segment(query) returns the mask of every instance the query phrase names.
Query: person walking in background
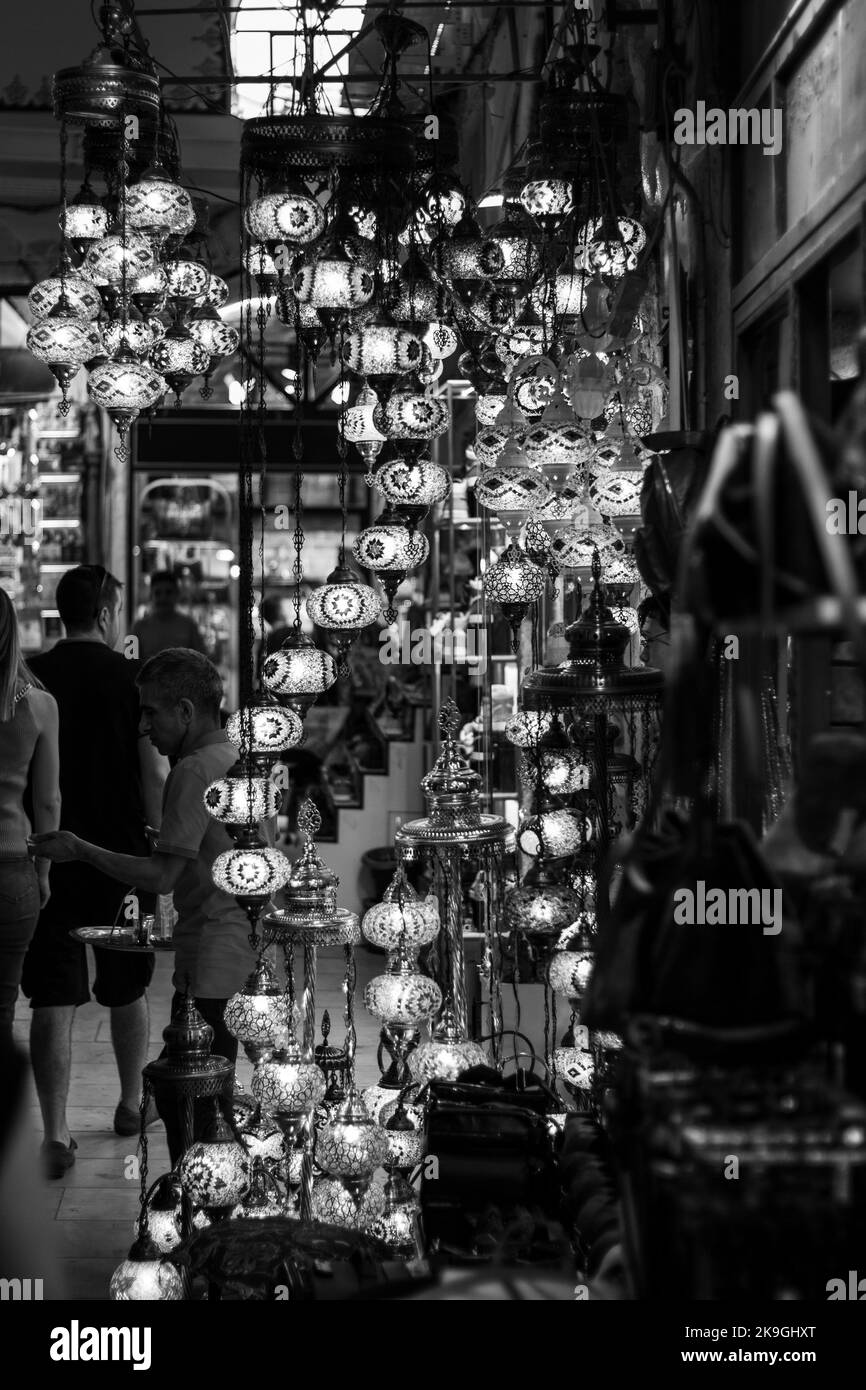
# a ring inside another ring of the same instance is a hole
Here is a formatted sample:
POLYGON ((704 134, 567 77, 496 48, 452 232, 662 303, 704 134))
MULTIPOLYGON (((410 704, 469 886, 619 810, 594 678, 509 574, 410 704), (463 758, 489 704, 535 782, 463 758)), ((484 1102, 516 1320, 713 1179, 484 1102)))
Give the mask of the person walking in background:
MULTIPOLYGON (((61 827, 131 856, 148 854, 147 824, 158 826, 168 764, 138 732, 139 704, 135 675, 139 665, 114 649, 120 632, 122 584, 100 565, 83 565, 65 572, 57 587, 56 603, 66 634, 51 650, 33 659, 32 667, 59 707, 60 784, 62 797, 61 827)), ((74 1163, 75 1150, 66 1115, 72 1056, 72 1031, 76 1009, 90 1000, 87 948, 69 935, 75 927, 113 924, 121 913, 125 892, 136 888, 141 912, 153 911, 152 900, 131 878, 124 889, 113 879, 86 864, 61 864, 53 871, 51 900, 42 912, 24 964, 22 987, 32 1004, 31 1058, 44 1124, 43 1162, 48 1178, 57 1179, 74 1163)), ((97 1002, 110 1010, 111 1039, 120 1080, 120 1098, 114 1113, 114 1130, 122 1136, 140 1132, 141 1071, 148 1059, 149 1019, 146 992, 154 969, 153 955, 135 956, 95 947, 96 972, 92 991, 97 1002)))
MULTIPOLYGON (((212 871, 216 857, 234 845, 225 827, 210 816, 204 804, 204 792, 211 782, 226 775, 238 755, 219 723, 223 689, 220 674, 207 658, 191 650, 170 649, 152 658, 137 674, 141 705, 141 727, 159 752, 174 761, 165 785, 160 832, 151 857, 130 856, 90 843, 64 830, 32 837, 37 852, 59 862, 76 862, 93 866, 111 877, 157 893, 173 892, 178 918, 173 937, 175 957, 173 1016, 180 1006, 188 982, 200 1012, 214 1030, 212 1052, 235 1062, 239 1045, 222 1018, 227 1000, 242 987, 255 964, 248 919, 233 897, 215 886, 212 871)), ((181 1133, 177 1115, 159 1107, 165 1121, 172 1164, 181 1154, 181 1133)))
POLYGON ((206 655, 206 646, 196 623, 192 617, 178 611, 179 582, 177 576, 170 570, 156 571, 150 578, 150 613, 133 624, 132 635, 137 638, 138 646, 137 656, 143 663, 158 653, 170 648, 187 648, 206 655))
POLYGON ((31 673, 21 657, 17 620, 12 601, 4 590, 0 590, 0 1033, 11 1044, 14 1013, 25 955, 41 910, 50 898, 48 858, 39 858, 35 863, 29 858, 28 839, 32 830, 44 834, 55 830, 60 822, 60 800, 57 704, 31 673), (25 809, 25 796, 29 783, 32 807, 32 821, 25 809))

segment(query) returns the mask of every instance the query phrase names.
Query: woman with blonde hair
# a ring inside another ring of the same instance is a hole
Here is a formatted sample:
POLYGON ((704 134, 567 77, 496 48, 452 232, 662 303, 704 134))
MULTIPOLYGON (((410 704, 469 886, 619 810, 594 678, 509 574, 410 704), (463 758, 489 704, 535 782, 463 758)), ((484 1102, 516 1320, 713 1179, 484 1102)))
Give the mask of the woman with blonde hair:
POLYGON ((0 1036, 11 1041, 13 1019, 24 958, 40 912, 50 894, 48 877, 50 861, 30 859, 27 842, 31 831, 45 832, 59 828, 60 816, 58 714, 56 702, 30 672, 22 658, 15 609, 7 593, 0 588, 0 1036), (25 796, 29 786, 32 802, 32 827, 25 808, 25 796))

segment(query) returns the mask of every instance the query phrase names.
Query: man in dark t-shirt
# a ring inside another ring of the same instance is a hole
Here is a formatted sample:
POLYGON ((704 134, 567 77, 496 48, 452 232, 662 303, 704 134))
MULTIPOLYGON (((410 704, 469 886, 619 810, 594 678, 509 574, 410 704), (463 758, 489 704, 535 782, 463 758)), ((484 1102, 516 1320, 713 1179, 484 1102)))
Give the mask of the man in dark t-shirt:
MULTIPOLYGON (((139 700, 135 678, 139 664, 112 649, 118 640, 122 585, 100 566, 80 566, 65 573, 57 588, 57 606, 67 634, 53 649, 32 659, 32 671, 58 702, 62 828, 130 855, 148 854, 147 824, 159 825, 162 783, 169 767, 146 738, 139 736, 139 700)), ((125 897, 137 885, 122 885, 91 867, 77 863, 54 865, 50 878, 51 896, 42 913, 25 962, 22 988, 32 1001, 31 1057, 45 1127, 44 1162, 48 1176, 60 1177, 75 1159, 66 1114, 75 1009, 90 999, 86 948, 68 935, 77 926, 110 925, 123 915, 125 897)), ((93 989, 96 1000, 110 1009, 112 1043, 120 1077, 121 1095, 114 1119, 116 1133, 138 1133, 142 1069, 148 1058, 148 1013, 146 993, 155 960, 94 947, 97 966, 93 989)), ((153 911, 152 898, 137 891, 140 912, 153 911)))

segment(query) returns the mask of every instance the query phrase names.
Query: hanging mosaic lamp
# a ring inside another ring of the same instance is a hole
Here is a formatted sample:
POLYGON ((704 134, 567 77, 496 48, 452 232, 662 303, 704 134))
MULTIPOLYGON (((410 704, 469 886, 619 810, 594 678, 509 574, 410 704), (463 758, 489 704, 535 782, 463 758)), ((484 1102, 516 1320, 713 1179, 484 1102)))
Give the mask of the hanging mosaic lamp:
POLYGON ((637 268, 639 257, 646 244, 647 237, 644 229, 635 219, 623 215, 617 218, 611 216, 593 219, 582 227, 577 234, 574 261, 575 266, 596 273, 617 278, 637 268))
POLYGON ((286 996, 277 981, 273 967, 262 957, 241 990, 229 998, 224 1011, 224 1021, 227 1028, 243 1045, 248 1057, 255 1063, 270 1055, 288 1027, 289 1020, 286 996))
POLYGON ((195 312, 188 324, 188 331, 193 340, 208 354, 210 370, 220 359, 230 356, 238 350, 240 336, 237 330, 223 322, 215 308, 207 304, 195 312))
POLYGON ((179 1178, 184 1195, 196 1206, 211 1210, 230 1208, 242 1200, 249 1188, 251 1177, 251 1162, 249 1156, 235 1138, 219 1109, 203 1140, 194 1143, 182 1157, 179 1167, 179 1178))
POLYGON ((379 404, 374 411, 374 422, 387 439, 399 441, 405 445, 407 441, 428 441, 445 433, 449 427, 450 415, 445 398, 426 394, 420 384, 410 379, 405 385, 401 385, 390 394, 386 402, 379 404))
POLYGON ((506 739, 515 746, 522 748, 530 748, 536 746, 549 735, 554 726, 553 716, 545 711, 521 710, 505 723, 504 734, 506 739))
MULTIPOLYGON (((182 1216, 180 1184, 173 1172, 164 1175, 155 1182, 146 1200, 146 1234, 153 1242, 160 1254, 165 1255, 180 1245, 182 1239, 181 1228, 182 1216)), ((139 1222, 135 1222, 137 1235, 139 1222)))
POLYGON ((90 279, 71 270, 63 270, 36 284, 30 291, 27 300, 29 309, 35 323, 46 318, 63 298, 64 302, 64 312, 74 317, 92 320, 98 318, 103 309, 103 302, 98 290, 90 279))
POLYGON ((313 591, 306 603, 307 614, 315 624, 329 633, 337 654, 342 673, 346 674, 345 655, 363 629, 376 621, 382 610, 382 603, 374 589, 363 583, 355 571, 344 564, 339 564, 328 576, 324 584, 313 591))
MULTIPOLYGON (((413 371, 420 365, 423 355, 423 341, 410 330, 380 315, 370 322, 353 329, 344 336, 341 351, 341 359, 348 368, 359 375, 366 377, 390 379, 413 371)), ((373 406, 380 404, 374 392, 370 391, 373 406)), ((359 395, 356 407, 362 401, 359 395)))
POLYGON ((386 439, 373 423, 374 411, 379 404, 379 400, 374 390, 365 382, 354 404, 344 411, 341 428, 345 439, 349 442, 353 443, 369 468, 381 451, 386 439))
POLYGON ((147 237, 134 231, 129 231, 125 234, 116 231, 91 244, 85 255, 80 272, 96 285, 118 288, 124 285, 132 286, 138 278, 155 268, 153 247, 147 237))
POLYGON ((134 305, 145 316, 161 312, 165 304, 168 288, 168 279, 162 267, 157 265, 151 270, 137 277, 129 287, 129 293, 134 305))
POLYGON ((503 256, 503 265, 494 277, 497 284, 502 286, 514 298, 529 287, 541 268, 541 253, 536 241, 537 232, 520 204, 510 202, 501 221, 488 232, 487 236, 499 246, 503 256))
POLYGON ((438 360, 444 360, 451 356, 458 348, 458 338, 453 328, 447 323, 438 320, 430 323, 423 339, 424 344, 428 346, 433 357, 438 360))
POLYGON ((567 810, 556 810, 534 815, 526 819, 518 833, 518 846, 524 853, 535 858, 543 856, 549 859, 563 858, 574 854, 592 838, 592 827, 588 818, 579 816, 567 810))
POLYGON ((98 240, 108 233, 110 222, 108 211, 85 178, 81 188, 74 198, 66 205, 65 212, 61 220, 61 226, 67 239, 83 257, 91 243, 98 240))
POLYGON ((217 887, 234 897, 247 913, 253 928, 261 913, 272 897, 287 881, 290 870, 289 861, 281 851, 265 844, 251 826, 244 834, 237 835, 235 847, 218 855, 212 867, 213 880, 217 887))
POLYGON ((391 291, 388 306, 390 314, 397 323, 409 325, 428 325, 436 319, 439 305, 440 292, 420 255, 413 251, 401 267, 391 291))
POLYGON ((73 312, 70 302, 62 292, 51 310, 28 330, 25 341, 28 349, 33 356, 47 365, 60 386, 62 395, 61 413, 65 414, 68 409, 67 389, 69 385, 84 363, 98 355, 103 346, 101 334, 96 323, 73 312))
POLYGON ((383 900, 366 911, 361 923, 363 935, 372 945, 387 952, 395 952, 403 942, 409 952, 417 951, 434 940, 440 929, 438 905, 434 916, 425 910, 407 879, 402 864, 397 869, 383 895, 383 900))
POLYGON ((164 240, 169 236, 183 237, 194 227, 196 216, 190 194, 160 166, 155 165, 145 172, 137 182, 126 189, 126 213, 127 225, 136 231, 145 233, 159 240, 164 240))
POLYGON ((244 223, 251 236, 264 243, 292 242, 300 246, 307 246, 316 241, 325 230, 326 220, 325 212, 318 200, 298 178, 270 184, 265 192, 250 202, 244 211, 244 223))
POLYGON ((189 257, 180 256, 166 261, 163 266, 166 277, 166 293, 173 306, 180 311, 187 311, 204 306, 211 287, 211 273, 204 264, 189 257))
POLYGON ((426 1084, 431 1081, 456 1081, 465 1071, 477 1066, 489 1066, 489 1060, 482 1046, 477 1042, 463 1039, 458 1028, 453 1007, 449 1000, 443 1007, 432 1033, 431 1040, 422 1044, 410 1054, 408 1061, 410 1072, 417 1082, 426 1084))
POLYGON ((241 752, 253 759, 268 762, 301 743, 303 736, 303 724, 297 714, 276 704, 263 704, 239 710, 229 716, 225 730, 228 740, 241 752))
POLYGON ((228 771, 225 776, 210 783, 203 794, 203 801, 209 815, 226 826, 229 831, 243 829, 251 823, 269 819, 278 813, 282 799, 282 792, 268 776, 257 775, 252 763, 247 764, 242 757, 228 771))
POLYGON ((388 605, 383 612, 386 623, 393 623, 397 616, 392 601, 400 584, 409 572, 425 562, 429 553, 429 543, 423 534, 411 528, 396 514, 388 508, 374 524, 360 532, 353 544, 353 555, 359 566, 376 574, 379 578, 388 599, 388 605))
POLYGON ((163 1257, 156 1243, 146 1235, 137 1239, 130 1250, 128 1257, 122 1261, 112 1275, 109 1287, 109 1300, 114 1301, 182 1301, 186 1298, 183 1276, 176 1267, 163 1257))
POLYGON ((532 178, 525 183, 520 192, 519 201, 525 212, 541 223, 547 222, 558 223, 573 210, 573 185, 571 180, 554 176, 544 178, 532 178))
POLYGON ((306 711, 337 679, 336 665, 330 654, 316 647, 312 640, 299 630, 290 634, 280 649, 266 658, 262 670, 262 684, 264 688, 281 699, 302 718, 306 711))
POLYGON ((457 226, 466 211, 468 204, 467 194, 456 177, 446 172, 434 174, 421 189, 420 204, 427 218, 434 224, 452 228, 457 226))
POLYGON ((543 412, 540 421, 529 429, 524 446, 529 464, 538 467, 569 470, 588 460, 593 446, 585 428, 581 426, 561 390, 557 388, 543 412))
POLYGON ((306 1062, 294 1034, 294 1028, 290 1026, 285 1045, 274 1052, 271 1058, 260 1062, 256 1067, 251 1082, 251 1090, 264 1111, 271 1114, 283 1113, 294 1114, 310 1113, 319 1105, 325 1093, 326 1081, 321 1068, 313 1062, 306 1062))
POLYGON ((446 470, 428 458, 409 460, 398 457, 380 466, 373 477, 373 484, 391 506, 396 508, 416 525, 424 517, 431 507, 443 502, 451 489, 451 480, 446 470))
POLYGON ((503 922, 508 930, 521 932, 530 937, 546 938, 556 936, 576 919, 583 907, 581 896, 566 884, 560 882, 560 876, 543 861, 539 861, 526 875, 521 884, 508 892, 504 901, 503 922))
POLYGON ((551 989, 567 998, 575 1008, 579 1006, 580 1000, 587 988, 594 964, 594 936, 591 926, 591 919, 588 914, 582 914, 562 936, 548 963, 548 981, 551 989))
POLYGON ((116 453, 124 460, 127 456, 126 442, 130 428, 142 410, 150 409, 163 397, 168 388, 167 383, 147 362, 138 362, 131 353, 121 351, 116 358, 94 368, 89 374, 87 389, 95 403, 105 409, 118 431, 120 443, 116 453))
POLYGON ((365 987, 364 1000, 366 1008, 384 1024, 416 1025, 435 1014, 443 1004, 441 990, 434 980, 418 971, 404 946, 390 957, 386 973, 373 977, 365 987))
POLYGON ((319 1132, 316 1148, 316 1162, 328 1176, 351 1180, 369 1179, 387 1156, 387 1146, 383 1133, 367 1112, 354 1087, 348 1098, 339 1109, 335 1118, 319 1132))
POLYGON ((546 580, 544 571, 528 559, 518 542, 512 540, 495 563, 486 570, 483 579, 483 590, 488 601, 499 603, 503 615, 508 621, 512 634, 512 647, 515 652, 519 649, 520 627, 530 607, 542 595, 546 580))
POLYGON ((368 1230, 375 1219, 382 1212, 385 1202, 383 1189, 375 1184, 365 1183, 355 1186, 335 1177, 327 1177, 316 1180, 312 1191, 311 1215, 314 1220, 355 1230, 368 1230))

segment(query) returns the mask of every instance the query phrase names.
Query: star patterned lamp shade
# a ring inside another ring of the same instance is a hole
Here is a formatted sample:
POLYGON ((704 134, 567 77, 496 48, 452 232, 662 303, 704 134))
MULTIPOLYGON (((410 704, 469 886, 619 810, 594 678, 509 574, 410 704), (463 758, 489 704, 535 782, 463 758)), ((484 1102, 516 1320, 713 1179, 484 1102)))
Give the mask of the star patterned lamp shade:
POLYGON ((390 958, 386 973, 372 978, 365 988, 364 999, 366 1008, 384 1024, 416 1025, 433 1016, 443 1004, 441 991, 435 981, 417 970, 406 951, 402 949, 390 958))
POLYGON ((499 243, 481 231, 474 219, 464 215, 448 237, 438 243, 443 275, 454 282, 472 285, 478 282, 488 280, 502 272, 505 262, 503 250, 499 243))
POLYGON ((326 1079, 320 1067, 312 1062, 305 1062, 292 1033, 288 1043, 269 1060, 260 1062, 254 1071, 251 1083, 252 1092, 264 1110, 272 1114, 281 1113, 300 1114, 309 1112, 320 1104, 326 1089, 326 1079))
POLYGON ((131 1250, 129 1257, 120 1264, 112 1275, 109 1288, 109 1300, 114 1301, 182 1301, 185 1297, 183 1277, 177 1268, 162 1257, 154 1242, 145 1238, 136 1241, 131 1250))
MULTIPOLYGON (((354 372, 365 377, 386 377, 406 374, 416 369, 421 363, 423 355, 423 342, 417 335, 395 323, 375 320, 349 332, 344 336, 341 350, 342 362, 354 372)), ((371 392, 373 406, 379 405, 378 398, 371 392)))
POLYGON ((519 203, 529 215, 538 219, 558 219, 567 216, 573 209, 573 186, 570 180, 554 177, 529 180, 525 183, 519 195, 519 203))
POLYGON ((151 365, 165 378, 179 399, 181 393, 194 377, 207 372, 210 364, 209 354, 196 340, 186 326, 176 324, 168 330, 165 336, 153 346, 150 355, 151 365))
POLYGON ((406 507, 427 509, 442 502, 447 497, 451 487, 451 481, 447 471, 427 458, 412 460, 395 458, 379 467, 374 476, 374 486, 393 507, 406 507))
POLYGON ((330 1176, 346 1179, 368 1179, 387 1156, 387 1146, 383 1133, 367 1112, 355 1090, 340 1107, 335 1118, 323 1127, 319 1134, 316 1147, 316 1160, 320 1168, 330 1176))
POLYGON ((397 951, 402 943, 411 954, 432 942, 440 929, 438 908, 433 916, 418 899, 414 890, 405 878, 405 873, 400 865, 385 891, 382 902, 376 904, 365 913, 361 925, 363 935, 373 945, 390 953, 397 951))
POLYGON ((306 601, 306 612, 314 623, 326 630, 338 633, 345 632, 356 636, 360 630, 376 621, 381 612, 381 601, 373 589, 362 582, 356 572, 344 565, 339 565, 328 577, 326 582, 314 591, 306 601))
POLYGON ((209 1208, 231 1208, 243 1199, 250 1186, 251 1174, 251 1161, 248 1154, 235 1139, 222 1114, 218 1113, 203 1140, 195 1142, 182 1157, 179 1167, 179 1178, 184 1194, 194 1206, 209 1208))
POLYGON ((358 565, 379 575, 389 601, 384 611, 385 622, 392 623, 397 616, 393 605, 393 597, 400 583, 407 573, 425 562, 429 554, 429 542, 421 532, 411 529, 387 511, 374 524, 360 532, 352 547, 353 555, 358 565))
POLYGON ((86 252, 80 272, 98 286, 120 287, 125 283, 130 288, 137 279, 155 268, 153 247, 149 239, 141 233, 129 230, 125 235, 114 233, 106 236, 93 243, 86 252))
POLYGON ((534 323, 518 323, 495 338, 494 343, 494 353, 509 373, 523 357, 544 353, 545 330, 543 324, 539 321, 534 323))
POLYGON ((449 1002, 444 1006, 435 1026, 430 1041, 423 1043, 409 1055, 408 1062, 410 1073, 417 1082, 424 1084, 432 1080, 453 1081, 474 1066, 489 1066, 489 1059, 479 1043, 462 1039, 457 1024, 453 1008, 449 1002))
POLYGON ((148 233, 164 238, 170 235, 182 237, 194 227, 196 216, 191 197, 182 186, 156 168, 145 173, 138 183, 131 185, 126 192, 126 211, 127 225, 136 231, 148 233))
POLYGON ((297 700, 298 705, 305 708, 334 684, 337 678, 336 666, 330 654, 319 649, 304 633, 293 633, 279 650, 266 658, 262 671, 262 685, 268 691, 289 701, 297 700))
POLYGON ((102 298, 91 280, 76 272, 71 272, 62 276, 58 275, 52 276, 36 284, 28 295, 28 306, 35 322, 47 317, 64 296, 66 303, 65 312, 77 318, 96 319, 102 311, 102 298))
POLYGON ((345 1227, 354 1230, 367 1230, 384 1208, 385 1201, 383 1189, 371 1183, 364 1191, 353 1192, 337 1177, 317 1179, 312 1192, 311 1213, 314 1220, 345 1227))
POLYGON ((310 305, 320 311, 347 311, 361 307, 372 299, 375 287, 375 279, 368 269, 350 260, 348 256, 322 255, 301 268, 292 278, 292 290, 300 303, 310 305))
POLYGON ((531 816, 525 821, 518 834, 518 846, 525 853, 533 857, 561 858, 574 854, 591 838, 592 828, 588 818, 582 818, 566 810, 554 810, 531 816))
POLYGON ((428 440, 443 434, 448 430, 450 416, 448 406, 444 398, 427 395, 410 384, 393 391, 386 402, 374 410, 374 423, 388 439, 403 440, 428 440))
POLYGON ((286 997, 279 985, 271 965, 266 960, 261 959, 241 990, 228 999, 224 1012, 224 1020, 227 1028, 243 1045, 255 1048, 273 1049, 289 1025, 286 997))
POLYGON ((244 221, 249 234, 261 242, 279 243, 287 241, 306 246, 316 241, 324 232, 326 221, 324 209, 319 202, 298 179, 273 188, 251 201, 244 211, 244 221))
POLYGON ((212 869, 213 880, 219 889, 239 899, 261 903, 266 903, 286 883, 290 868, 289 862, 281 851, 261 843, 249 843, 236 847, 217 856, 212 869))
POLYGON ((247 824, 269 819, 278 813, 282 798, 281 791, 270 778, 253 774, 240 760, 229 771, 226 776, 210 783, 203 794, 204 803, 209 815, 222 824, 243 826, 247 824))
POLYGON ((226 726, 226 737, 238 750, 252 757, 264 757, 275 756, 298 745, 303 737, 303 725, 298 715, 277 705, 259 705, 237 711, 229 717, 226 726))

